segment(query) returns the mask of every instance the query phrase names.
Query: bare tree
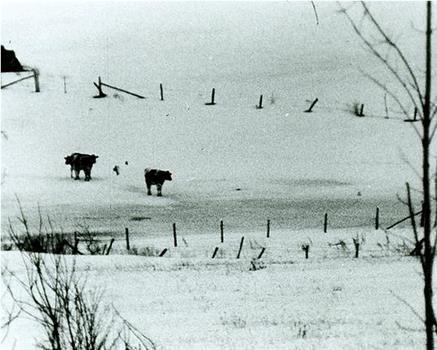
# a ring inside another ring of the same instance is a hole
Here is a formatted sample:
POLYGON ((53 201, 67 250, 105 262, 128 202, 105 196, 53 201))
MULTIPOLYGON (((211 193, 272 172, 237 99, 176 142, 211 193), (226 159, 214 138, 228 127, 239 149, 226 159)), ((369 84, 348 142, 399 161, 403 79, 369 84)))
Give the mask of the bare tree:
POLYGON ((389 75, 389 81, 384 82, 367 73, 363 73, 394 100, 404 115, 409 118, 407 105, 412 104, 418 114, 420 123, 418 127, 412 123, 421 143, 421 194, 423 205, 423 237, 421 238, 414 221, 414 211, 411 199, 409 186, 407 182, 408 201, 416 245, 423 244, 423 249, 419 249, 419 254, 424 280, 425 324, 427 349, 434 349, 434 332, 436 328, 436 321, 432 303, 433 293, 432 281, 433 277, 433 266, 437 243, 432 231, 432 206, 430 160, 430 148, 437 129, 436 115, 437 111, 436 103, 431 101, 432 73, 432 1, 426 1, 426 22, 424 60, 424 76, 421 70, 416 69, 401 47, 383 27, 365 2, 360 2, 360 17, 356 18, 351 13, 351 7, 346 8, 341 5, 341 10, 345 15, 357 35, 364 44, 366 48, 381 64, 389 75))
MULTIPOLYGON (((11 305, 2 326, 7 329, 18 318, 23 316, 33 321, 41 327, 44 335, 40 340, 38 347, 44 350, 114 350, 155 349, 154 343, 120 315, 112 306, 105 306, 102 299, 103 293, 100 289, 93 290, 89 285, 86 275, 77 271, 76 256, 51 253, 47 254, 40 251, 32 251, 20 249, 24 274, 10 269, 6 266, 2 266, 2 277, 6 292, 10 299, 11 305)), ((30 228, 22 211, 21 222, 28 238, 32 236, 30 228)), ((15 243, 20 242, 17 238, 17 231, 10 225, 10 234, 15 243)), ((37 233, 41 235, 41 226, 37 233)))

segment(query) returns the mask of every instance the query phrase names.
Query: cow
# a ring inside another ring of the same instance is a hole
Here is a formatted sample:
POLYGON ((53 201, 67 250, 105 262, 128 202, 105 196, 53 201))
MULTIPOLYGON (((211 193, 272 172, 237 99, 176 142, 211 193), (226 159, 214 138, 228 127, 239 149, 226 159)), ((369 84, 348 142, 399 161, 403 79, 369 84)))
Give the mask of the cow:
POLYGON ((70 165, 71 169, 71 178, 73 178, 73 170, 75 174, 74 180, 79 180, 79 174, 82 169, 85 174, 85 181, 91 180, 91 170, 93 165, 98 157, 97 155, 91 154, 93 155, 78 153, 74 153, 70 155, 65 157, 65 164, 70 165))
POLYGON ((162 196, 162 187, 165 180, 172 181, 171 173, 169 171, 165 171, 156 169, 146 168, 144 172, 145 180, 147 188, 147 195, 152 195, 151 188, 152 185, 156 185, 157 189, 157 196, 162 196))

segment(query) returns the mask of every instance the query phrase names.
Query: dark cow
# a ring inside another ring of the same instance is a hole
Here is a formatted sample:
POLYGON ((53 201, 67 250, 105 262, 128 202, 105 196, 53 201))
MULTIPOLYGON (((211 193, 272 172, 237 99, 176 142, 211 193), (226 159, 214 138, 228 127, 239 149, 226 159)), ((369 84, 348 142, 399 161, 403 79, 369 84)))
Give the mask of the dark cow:
POLYGON ((71 155, 64 157, 66 164, 71 166, 71 178, 73 178, 73 170, 75 174, 75 180, 79 180, 79 174, 82 169, 85 174, 85 181, 91 180, 91 170, 94 163, 96 163, 97 156, 93 154, 92 155, 86 154, 76 153, 71 154, 71 155))
POLYGON ((172 181, 171 173, 169 171, 165 171, 156 169, 146 168, 144 172, 146 185, 147 187, 147 193, 148 195, 152 195, 151 191, 151 187, 152 185, 156 185, 157 189, 157 196, 162 196, 162 187, 165 180, 172 181))

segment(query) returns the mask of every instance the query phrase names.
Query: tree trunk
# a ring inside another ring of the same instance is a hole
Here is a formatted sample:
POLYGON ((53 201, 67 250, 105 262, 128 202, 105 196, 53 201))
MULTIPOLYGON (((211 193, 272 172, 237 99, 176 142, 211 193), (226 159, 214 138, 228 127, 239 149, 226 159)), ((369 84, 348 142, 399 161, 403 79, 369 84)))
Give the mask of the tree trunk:
POLYGON ((423 107, 423 135, 422 139, 423 161, 423 173, 422 177, 423 195, 424 237, 424 264, 423 268, 424 278, 425 318, 427 350, 434 350, 434 317, 432 301, 433 293, 432 281, 433 273, 433 262, 434 258, 431 240, 431 215, 430 207, 431 203, 430 188, 430 182, 429 149, 430 145, 431 101, 431 41, 432 29, 431 22, 432 6, 431 1, 427 1, 427 19, 426 42, 426 78, 425 93, 423 107))

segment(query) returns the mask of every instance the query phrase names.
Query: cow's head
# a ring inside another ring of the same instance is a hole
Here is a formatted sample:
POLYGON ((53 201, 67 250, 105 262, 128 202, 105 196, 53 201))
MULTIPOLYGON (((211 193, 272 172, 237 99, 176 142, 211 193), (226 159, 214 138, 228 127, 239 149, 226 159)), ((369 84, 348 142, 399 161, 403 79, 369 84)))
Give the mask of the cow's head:
POLYGON ((171 172, 167 171, 165 171, 163 172, 164 178, 164 180, 172 181, 171 172))
POLYGON ((92 164, 96 163, 96 160, 99 156, 92 154, 91 156, 90 154, 90 159, 92 164))
POLYGON ((68 156, 64 157, 65 161, 66 162, 64 163, 68 165, 72 163, 73 157, 74 156, 69 155, 71 156, 68 156))

